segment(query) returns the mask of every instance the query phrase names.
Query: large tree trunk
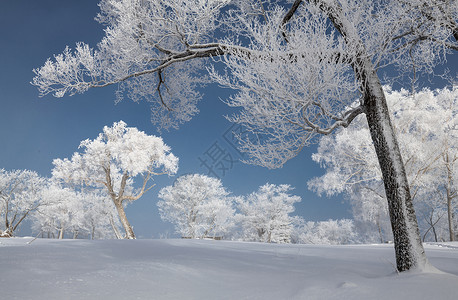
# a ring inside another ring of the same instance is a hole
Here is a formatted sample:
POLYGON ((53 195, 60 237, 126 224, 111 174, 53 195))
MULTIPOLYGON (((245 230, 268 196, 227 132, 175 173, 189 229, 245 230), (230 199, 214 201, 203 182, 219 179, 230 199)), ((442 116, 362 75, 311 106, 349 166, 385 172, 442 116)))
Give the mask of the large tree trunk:
MULTIPOLYGON (((113 184, 111 178, 111 172, 109 167, 103 167, 106 175, 106 186, 109 194, 116 208, 121 222, 125 230, 126 234, 125 239, 134 239, 136 238, 132 228, 129 222, 125 213, 124 208, 122 204, 125 188, 128 177, 129 177, 127 173, 124 173, 122 177, 120 189, 118 195, 114 191, 113 184)), ((116 231, 114 227, 112 222, 113 229, 115 230, 115 234, 118 236, 117 229, 116 231)))
POLYGON ((129 222, 125 213, 124 208, 121 202, 115 202, 115 206, 118 212, 119 217, 122 224, 125 230, 126 234, 125 238, 128 239, 134 239, 136 238, 133 230, 129 222))
POLYGON ((423 268, 428 264, 422 243, 405 170, 395 134, 390 120, 390 116, 383 90, 375 70, 369 70, 367 63, 364 68, 366 72, 363 77, 365 80, 364 103, 365 112, 371 135, 379 162, 382 173, 388 203, 390 218, 394 239, 394 243, 397 267, 400 272, 416 268, 423 268))
POLYGON ((371 135, 379 162, 383 177, 393 234, 397 267, 400 272, 416 268, 422 268, 428 264, 423 247, 411 197, 405 169, 392 125, 382 86, 370 59, 371 55, 366 52, 363 42, 353 27, 340 6, 328 1, 315 1, 340 33, 351 50, 355 51, 349 56, 355 59, 351 64, 364 96, 362 105, 364 108, 371 135))

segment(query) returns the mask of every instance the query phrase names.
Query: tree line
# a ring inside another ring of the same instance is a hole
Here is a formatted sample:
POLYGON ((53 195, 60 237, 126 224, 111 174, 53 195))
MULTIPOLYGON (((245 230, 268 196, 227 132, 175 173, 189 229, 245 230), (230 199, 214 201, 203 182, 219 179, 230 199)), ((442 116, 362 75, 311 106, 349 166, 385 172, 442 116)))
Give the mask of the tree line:
POLYGON ((45 235, 62 238, 65 232, 72 232, 75 238, 84 231, 93 238, 102 237, 112 237, 134 239, 135 235, 126 215, 124 208, 128 203, 137 200, 153 187, 152 180, 153 176, 168 174, 175 174, 178 168, 178 158, 171 153, 170 149, 160 137, 148 135, 134 127, 128 127, 124 121, 114 122, 112 127, 105 126, 97 138, 80 142, 80 152, 75 152, 71 158, 54 159, 51 179, 43 179, 35 172, 24 170, 9 171, 1 170, 0 177, 0 198, 1 202, 0 213, 4 221, 3 236, 12 236, 19 225, 24 219, 32 214, 34 229, 45 235), (139 188, 134 187, 134 181, 141 184, 139 188))
MULTIPOLYGON (((118 238, 135 239, 135 234, 124 210, 127 204, 140 198, 154 186, 151 182, 153 176, 164 174, 176 174, 178 167, 178 158, 171 153, 169 148, 160 138, 148 135, 120 121, 114 123, 111 127, 105 126, 97 138, 80 142, 80 151, 74 153, 70 159, 54 159, 51 178, 43 178, 35 172, 27 170, 19 170, 7 171, 0 168, 0 215, 3 221, 0 233, 1 237, 12 237, 24 220, 31 221, 33 231, 42 237, 53 238, 88 238, 95 239, 118 238), (141 187, 134 188, 135 180, 141 187)), ((295 224, 302 226, 306 223, 301 218, 290 216, 294 211, 294 204, 301 201, 300 197, 290 194, 293 188, 288 185, 265 184, 257 191, 245 197, 232 197, 219 179, 197 174, 178 177, 174 184, 161 189, 158 196, 161 200, 157 204, 162 219, 173 223, 178 235, 185 238, 216 238, 278 243, 289 243, 293 240, 306 240, 297 233, 295 224)), ((349 229, 353 230, 351 223, 349 229)))
MULTIPOLYGON (((309 188, 321 195, 345 194, 352 207, 353 220, 331 220, 320 222, 308 222, 299 216, 293 216, 295 203, 301 202, 301 197, 291 194, 293 188, 288 185, 266 184, 247 196, 232 196, 219 179, 199 174, 192 174, 178 177, 172 185, 163 188, 159 191, 157 204, 162 220, 173 223, 177 235, 184 238, 210 238, 277 243, 322 243, 336 244, 392 241, 392 236, 381 174, 365 120, 358 117, 346 130, 337 130, 336 135, 323 137, 319 140, 317 152, 311 157, 324 168, 326 173, 309 181, 309 188)), ((2 236, 12 236, 22 221, 28 218, 32 221, 32 229, 43 237, 63 238, 65 233, 67 237, 112 238, 136 238, 124 211, 125 205, 140 198, 154 186, 150 182, 154 175, 175 174, 178 168, 178 160, 160 138, 148 135, 120 121, 107 128, 95 139, 82 141, 79 152, 75 152, 71 159, 55 159, 51 179, 46 179, 29 170, 0 171, 0 212, 3 222, 2 236), (134 189, 134 180, 142 187, 134 189)), ((455 241, 457 234, 458 136, 458 113, 455 108, 458 100, 458 89, 422 90, 413 95, 406 90, 394 91, 386 85, 384 89, 393 118, 394 127, 400 139, 400 149, 406 161, 406 169, 419 221, 422 241, 455 241)))

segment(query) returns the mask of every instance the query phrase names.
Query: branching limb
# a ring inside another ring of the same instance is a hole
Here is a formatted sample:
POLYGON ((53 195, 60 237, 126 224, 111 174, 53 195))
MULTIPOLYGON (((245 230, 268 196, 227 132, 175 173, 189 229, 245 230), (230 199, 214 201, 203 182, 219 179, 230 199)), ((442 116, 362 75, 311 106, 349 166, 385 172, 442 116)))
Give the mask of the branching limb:
POLYGON ((339 119, 337 118, 333 119, 336 121, 331 126, 324 128, 316 124, 311 120, 310 121, 307 117, 303 117, 305 124, 302 124, 292 120, 289 118, 285 117, 285 120, 292 124, 302 128, 304 131, 311 132, 315 132, 319 134, 325 135, 329 135, 336 129, 340 127, 344 127, 344 128, 348 127, 353 120, 360 114, 364 112, 363 106, 359 106, 348 111, 344 114, 344 118, 339 119))
POLYGON ((150 185, 152 186, 146 187, 151 178, 151 176, 164 175, 169 173, 165 172, 161 172, 157 173, 150 170, 144 175, 143 179, 143 183, 141 188, 136 195, 121 195, 120 197, 121 201, 127 200, 130 201, 134 201, 139 199, 140 198, 147 192, 155 186, 155 184, 150 185))
POLYGON ((122 203, 122 202, 124 198, 125 186, 126 188, 127 181, 129 177, 128 173, 125 171, 122 176, 120 187, 120 188, 117 199, 118 199, 118 202, 122 203))
MULTIPOLYGON (((302 0, 296 0, 288 11, 284 17, 282 21, 282 26, 286 25, 293 16, 302 2, 302 0)), ((286 33, 283 33, 283 35, 285 38, 286 40, 286 33)))
POLYGON ((119 79, 109 82, 97 82, 93 84, 89 84, 89 87, 104 87, 119 83, 127 80, 131 78, 137 77, 158 72, 163 70, 175 63, 182 62, 193 59, 198 58, 203 58, 223 55, 227 51, 227 47, 221 45, 218 47, 213 47, 203 50, 197 51, 191 50, 187 50, 181 53, 177 54, 171 56, 165 60, 158 66, 154 68, 138 72, 133 73, 119 79))
POLYGON ((161 89, 161 85, 165 84, 164 80, 162 76, 162 68, 160 71, 159 69, 157 73, 158 75, 158 84, 156 89, 158 93, 160 100, 162 104, 168 111, 172 111, 172 110, 164 101, 162 95, 161 89))

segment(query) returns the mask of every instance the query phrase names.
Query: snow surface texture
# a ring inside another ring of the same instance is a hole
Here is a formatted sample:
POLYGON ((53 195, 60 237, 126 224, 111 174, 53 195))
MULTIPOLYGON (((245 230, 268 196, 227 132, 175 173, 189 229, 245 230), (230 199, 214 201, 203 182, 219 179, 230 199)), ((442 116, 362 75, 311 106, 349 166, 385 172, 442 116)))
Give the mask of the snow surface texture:
POLYGON ((458 299, 458 243, 426 244, 425 248, 429 259, 434 266, 447 273, 409 273, 397 274, 394 269, 394 253, 392 245, 360 245, 346 246, 288 245, 200 240, 54 240, 38 239, 28 244, 33 238, 0 239, 0 299, 210 299, 405 299, 458 299))

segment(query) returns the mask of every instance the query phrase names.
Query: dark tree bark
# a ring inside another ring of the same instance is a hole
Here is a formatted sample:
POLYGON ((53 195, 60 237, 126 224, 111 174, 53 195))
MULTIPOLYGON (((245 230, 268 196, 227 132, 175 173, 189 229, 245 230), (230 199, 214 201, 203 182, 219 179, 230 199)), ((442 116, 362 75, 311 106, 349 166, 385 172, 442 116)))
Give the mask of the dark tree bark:
POLYGON ((362 103, 369 127, 370 132, 381 170, 387 199, 392 230, 393 234, 397 269, 400 272, 416 268, 424 268, 428 263, 422 243, 404 165, 390 118, 390 115, 383 90, 379 78, 362 41, 358 35, 348 24, 351 24, 340 6, 322 1, 313 1, 328 17, 336 29, 342 36, 347 44, 353 48, 351 65, 355 73, 356 79, 360 82, 360 86, 363 97, 362 103))
POLYGON ((381 85, 373 70, 373 78, 370 84, 372 86, 366 88, 364 100, 364 105, 371 135, 382 172, 386 195, 388 203, 391 225, 393 233, 397 267, 400 272, 423 266, 428 262, 422 244, 419 230, 404 166, 395 134, 390 120, 390 116, 381 85))

